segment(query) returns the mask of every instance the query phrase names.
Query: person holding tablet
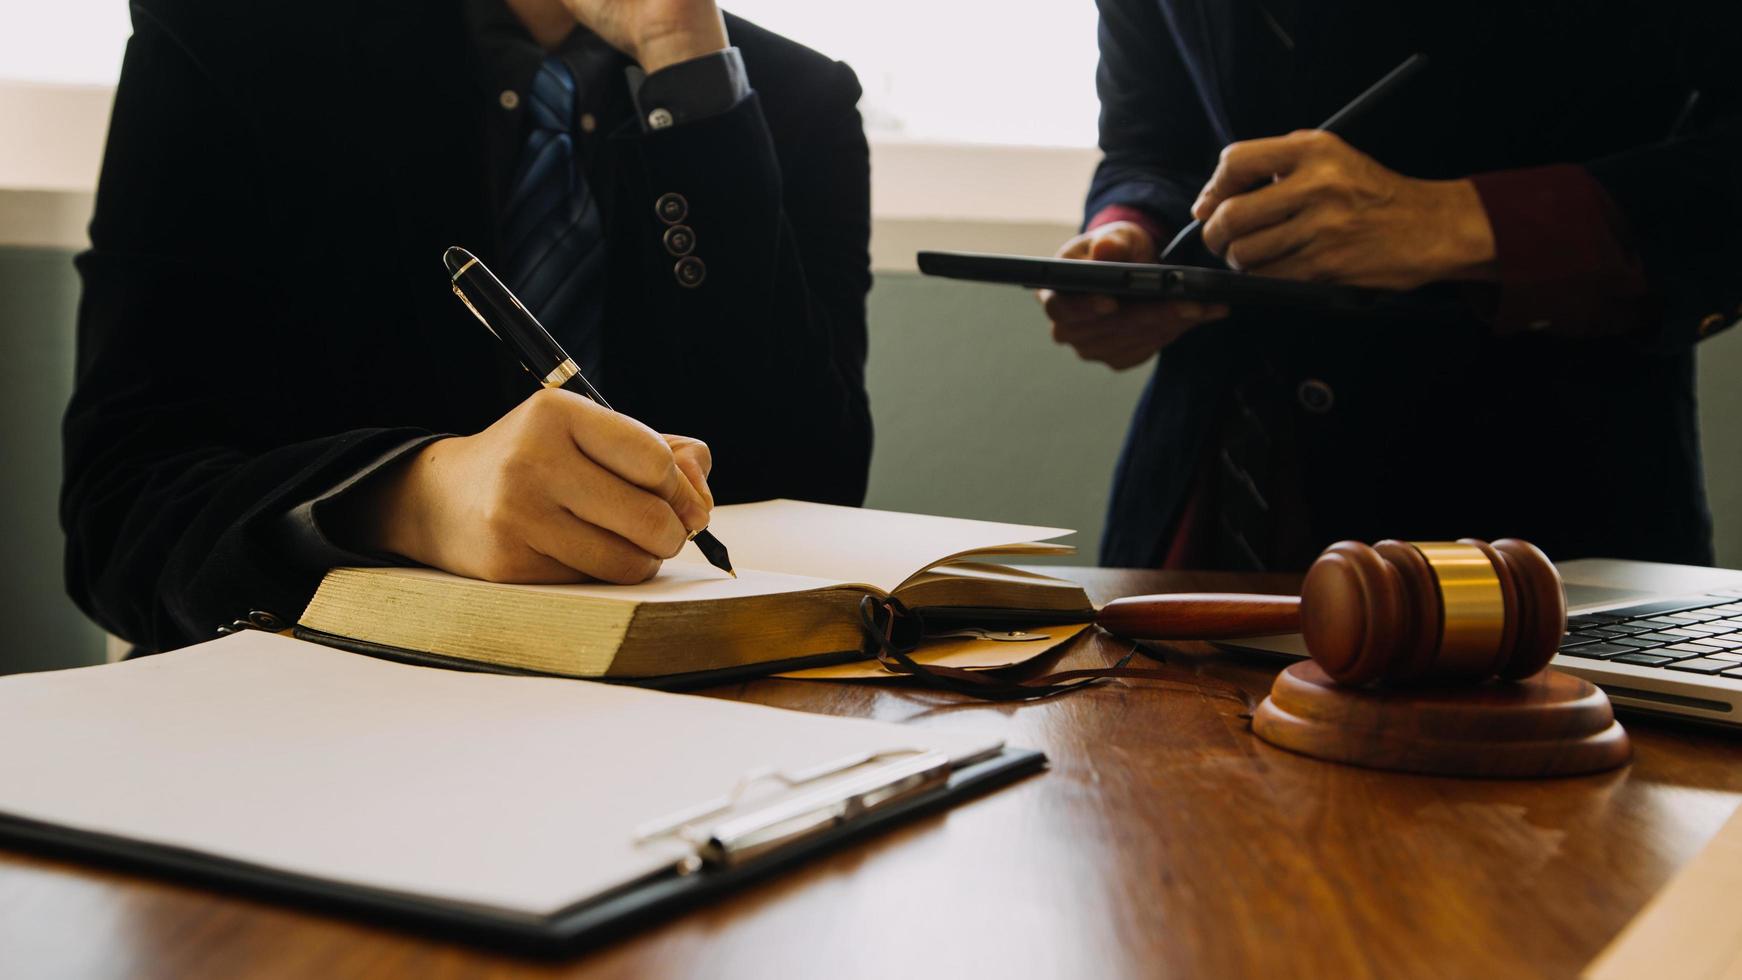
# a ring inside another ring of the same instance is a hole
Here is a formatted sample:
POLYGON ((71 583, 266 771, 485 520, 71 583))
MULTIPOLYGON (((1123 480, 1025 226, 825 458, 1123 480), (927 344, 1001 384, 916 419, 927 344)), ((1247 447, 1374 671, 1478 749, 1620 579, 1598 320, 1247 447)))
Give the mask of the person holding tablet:
POLYGON ((1085 231, 1060 249, 1062 257, 1147 262, 1193 217, 1202 221, 1203 245, 1231 269, 1285 279, 1424 291, 1423 315, 1352 316, 1041 292, 1056 340, 1119 370, 1158 357, 1117 467, 1101 557, 1105 565, 1301 569, 1331 540, 1524 536, 1558 559, 1596 555, 1691 563, 1713 560, 1694 409, 1693 344, 1742 317, 1742 81, 1732 69, 1739 28, 1734 10, 1696 2, 1429 6, 1324 0, 1100 0, 1100 162, 1087 199, 1085 231), (1297 127, 1323 117, 1414 51, 1427 55, 1427 68, 1338 136, 1297 127))

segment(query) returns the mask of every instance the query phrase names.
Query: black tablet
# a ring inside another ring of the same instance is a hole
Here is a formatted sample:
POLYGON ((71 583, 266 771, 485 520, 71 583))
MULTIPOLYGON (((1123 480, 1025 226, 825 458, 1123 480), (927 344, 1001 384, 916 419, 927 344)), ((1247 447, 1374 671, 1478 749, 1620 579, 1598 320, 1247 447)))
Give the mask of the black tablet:
POLYGON ((1392 305, 1402 292, 1296 281, 1200 267, 1064 259, 941 251, 920 251, 917 256, 919 270, 926 275, 1065 292, 1095 293, 1155 300, 1178 299, 1245 307, 1256 306, 1299 308, 1349 313, 1370 313, 1392 305))

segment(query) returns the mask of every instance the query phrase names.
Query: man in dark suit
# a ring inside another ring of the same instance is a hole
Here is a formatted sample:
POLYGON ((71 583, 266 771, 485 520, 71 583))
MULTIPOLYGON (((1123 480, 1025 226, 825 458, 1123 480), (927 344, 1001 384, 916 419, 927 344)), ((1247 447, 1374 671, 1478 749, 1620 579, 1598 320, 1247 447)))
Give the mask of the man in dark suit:
POLYGON ((1043 294, 1056 336, 1086 357, 1124 369, 1161 353, 1119 461, 1102 556, 1109 565, 1299 568, 1333 539, 1526 537, 1558 559, 1595 555, 1709 564, 1712 550, 1696 428, 1693 345, 1742 313, 1742 92, 1735 4, 1599 2, 1427 5, 1350 0, 1100 0, 1101 163, 1088 198, 1086 229, 1062 254, 1147 262, 1191 216, 1205 219, 1204 244, 1231 267, 1260 275, 1406 289, 1425 286, 1453 316, 1369 319, 1043 294), (1430 67, 1343 135, 1292 131, 1326 117, 1414 51, 1429 55, 1430 67))
POLYGON ((785 496, 856 505, 865 491, 871 433, 863 377, 869 261, 868 161, 851 70, 697 0, 365 0, 289 4, 140 0, 119 86, 83 275, 77 389, 66 418, 63 502, 70 593, 96 621, 148 651, 198 641, 256 610, 293 621, 329 565, 412 559, 474 576, 523 581, 644 580, 705 521, 712 503, 785 496), (476 252, 528 303, 625 416, 561 391, 542 391, 449 292, 441 253, 455 243, 476 252))

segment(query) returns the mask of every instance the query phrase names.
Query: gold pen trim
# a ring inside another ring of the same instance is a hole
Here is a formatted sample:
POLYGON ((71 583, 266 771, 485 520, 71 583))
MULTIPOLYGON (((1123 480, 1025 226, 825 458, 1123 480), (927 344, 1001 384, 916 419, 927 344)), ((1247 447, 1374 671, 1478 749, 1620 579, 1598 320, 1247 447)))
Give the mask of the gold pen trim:
POLYGON ((561 363, 542 379, 543 386, 549 388, 561 387, 566 382, 580 373, 578 367, 571 357, 561 363))
POLYGON ((472 255, 461 268, 454 273, 451 279, 456 280, 472 267, 478 263, 478 259, 472 255))
POLYGON ((481 324, 494 336, 501 340, 495 329, 470 300, 456 282, 451 282, 450 287, 452 291, 481 324))

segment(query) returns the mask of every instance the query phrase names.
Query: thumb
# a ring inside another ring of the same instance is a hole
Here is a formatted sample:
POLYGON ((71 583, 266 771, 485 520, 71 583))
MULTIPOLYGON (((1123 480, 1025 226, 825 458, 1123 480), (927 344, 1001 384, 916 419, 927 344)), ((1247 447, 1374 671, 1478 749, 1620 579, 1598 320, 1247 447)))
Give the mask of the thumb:
POLYGON ((1137 262, 1153 262, 1155 257, 1155 243, 1148 233, 1135 223, 1121 221, 1108 226, 1092 241, 1089 258, 1101 261, 1137 262))

